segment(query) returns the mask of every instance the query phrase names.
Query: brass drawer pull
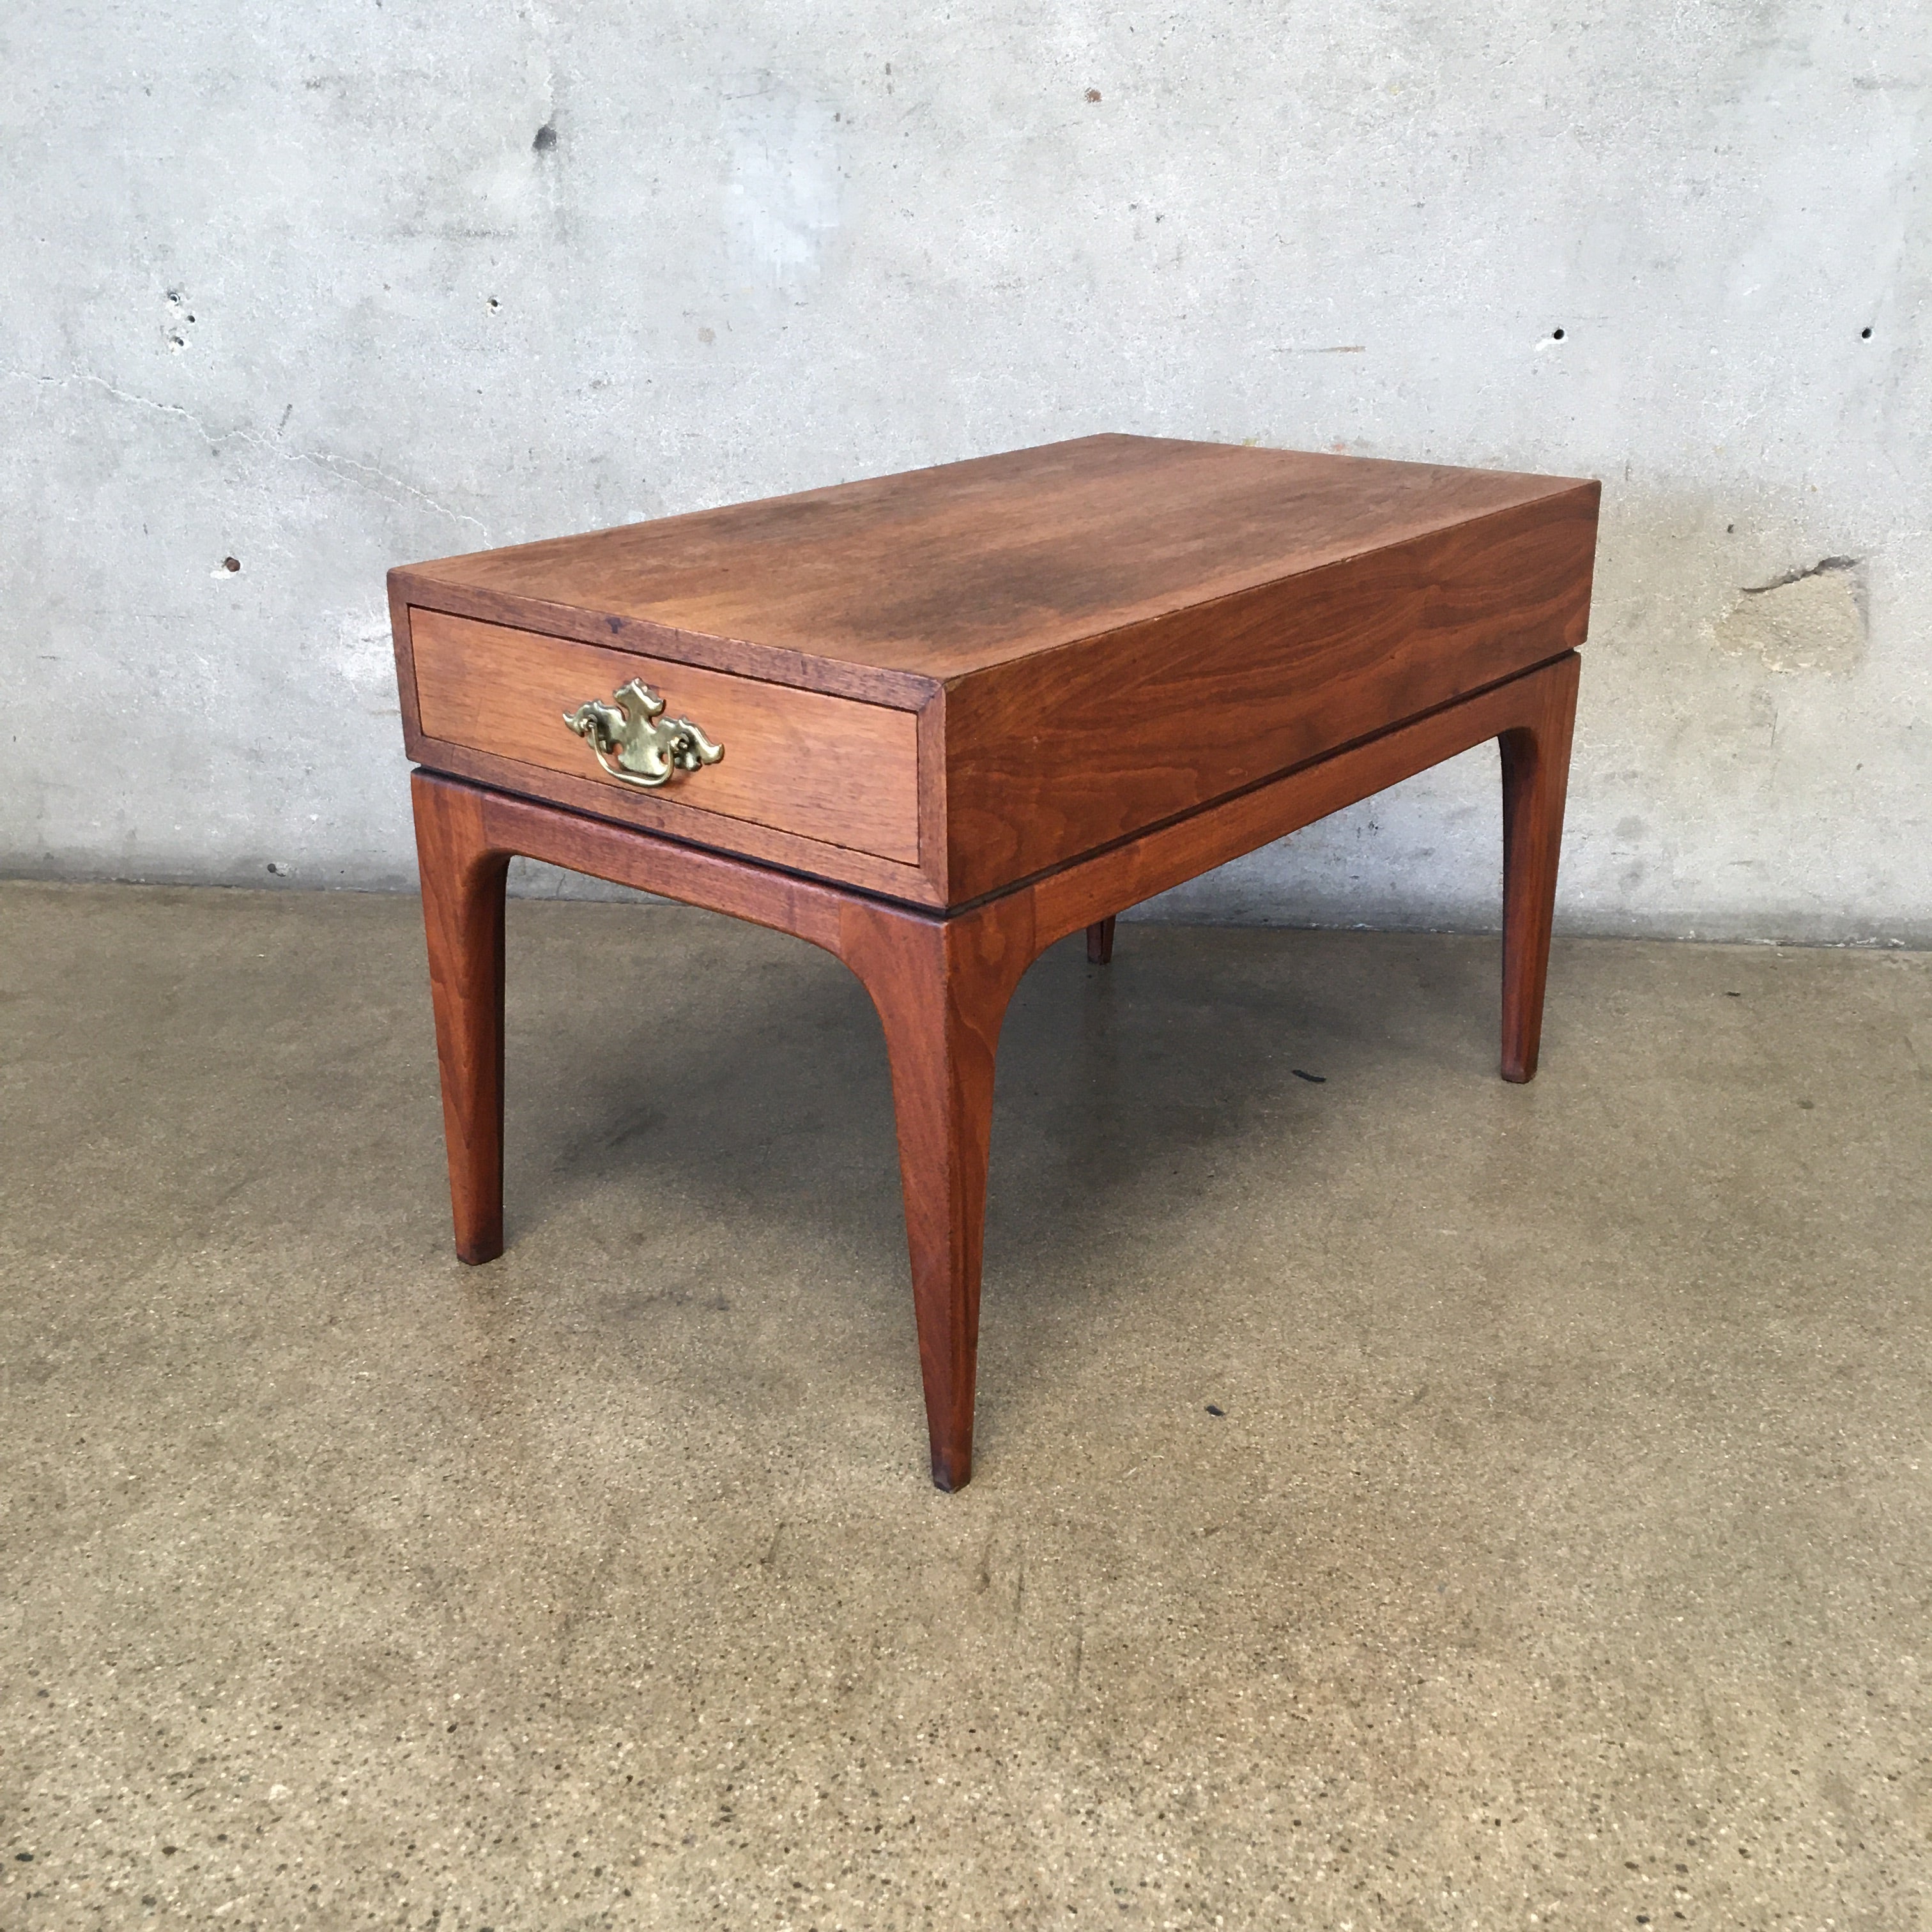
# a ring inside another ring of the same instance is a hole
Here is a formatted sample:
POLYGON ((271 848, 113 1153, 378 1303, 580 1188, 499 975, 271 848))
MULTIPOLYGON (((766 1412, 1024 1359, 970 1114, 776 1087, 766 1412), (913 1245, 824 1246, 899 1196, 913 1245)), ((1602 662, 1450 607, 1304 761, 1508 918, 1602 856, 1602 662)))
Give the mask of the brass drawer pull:
POLYGON ((616 689, 610 704, 590 700, 563 716, 568 729, 588 742, 601 767, 615 779, 646 788, 662 788, 682 771, 688 772, 720 761, 724 752, 689 720, 682 717, 658 722, 666 703, 636 678, 616 689))

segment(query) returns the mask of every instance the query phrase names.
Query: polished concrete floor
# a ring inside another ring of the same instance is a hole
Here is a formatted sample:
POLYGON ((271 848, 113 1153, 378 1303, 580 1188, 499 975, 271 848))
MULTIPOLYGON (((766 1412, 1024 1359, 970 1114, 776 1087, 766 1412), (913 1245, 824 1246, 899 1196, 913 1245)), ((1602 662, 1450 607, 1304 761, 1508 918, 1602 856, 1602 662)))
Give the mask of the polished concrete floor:
POLYGON ((680 909, 520 902, 512 908, 508 1252, 476 1272, 451 1257, 418 910, 399 898, 0 886, 0 1926, 546 1928, 1921 1926, 1932 1894, 1932 958, 1595 942, 1558 946, 1541 1078, 1520 1090, 1494 1076, 1495 944, 1457 938, 1124 927, 1110 969, 1057 947, 1022 985, 1004 1038, 988 1228, 976 1479, 952 1498, 927 1483, 882 1045, 856 983, 802 944, 680 909))

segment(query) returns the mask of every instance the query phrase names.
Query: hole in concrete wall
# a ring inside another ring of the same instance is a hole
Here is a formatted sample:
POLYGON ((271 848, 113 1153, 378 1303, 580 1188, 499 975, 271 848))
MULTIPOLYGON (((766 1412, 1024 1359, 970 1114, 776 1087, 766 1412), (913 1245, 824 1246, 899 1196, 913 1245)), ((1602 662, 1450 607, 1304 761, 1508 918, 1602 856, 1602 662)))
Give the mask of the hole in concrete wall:
POLYGON ((547 122, 536 130, 532 145, 534 151, 540 153, 550 152, 556 146, 558 136, 554 124, 547 122))
POLYGON ((231 574, 238 572, 242 567, 239 560, 232 554, 224 558, 221 567, 224 572, 231 574))
POLYGON ((1565 338, 1565 331, 1562 327, 1558 327, 1552 331, 1552 340, 1561 341, 1565 338))
POLYGON ((1871 337, 1873 332, 1871 328, 1868 326, 1861 330, 1861 339, 1868 339, 1871 337))

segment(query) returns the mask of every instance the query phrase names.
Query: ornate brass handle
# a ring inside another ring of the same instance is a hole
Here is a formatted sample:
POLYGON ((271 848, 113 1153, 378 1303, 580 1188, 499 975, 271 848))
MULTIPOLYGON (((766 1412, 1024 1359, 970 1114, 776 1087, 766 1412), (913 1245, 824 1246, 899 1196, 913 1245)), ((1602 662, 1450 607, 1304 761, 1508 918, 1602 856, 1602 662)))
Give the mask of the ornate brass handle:
POLYGON ((603 770, 620 781, 646 788, 662 788, 681 772, 690 772, 722 760, 723 748, 710 740, 698 727, 684 717, 658 722, 667 704, 639 680, 633 679, 614 691, 611 704, 590 700, 563 716, 568 729, 588 742, 603 770))

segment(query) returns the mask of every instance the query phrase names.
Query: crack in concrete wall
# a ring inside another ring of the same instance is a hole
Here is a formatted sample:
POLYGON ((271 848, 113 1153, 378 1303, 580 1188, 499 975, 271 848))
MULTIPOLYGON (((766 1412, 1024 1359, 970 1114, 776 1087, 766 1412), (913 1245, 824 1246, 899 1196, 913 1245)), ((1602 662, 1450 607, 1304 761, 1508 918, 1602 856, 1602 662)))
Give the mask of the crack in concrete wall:
POLYGON ((179 418, 191 427, 211 452, 218 454, 231 444, 260 451, 284 461, 311 464, 346 482, 368 487, 365 479, 372 478, 449 520, 473 528, 483 539, 478 548, 490 548, 488 528, 480 518, 448 508, 418 488, 370 464, 336 453, 283 447, 279 440, 294 406, 285 410, 280 425, 271 436, 242 428, 213 431, 200 417, 184 406, 129 392, 99 374, 82 370, 64 378, 9 368, 0 374, 22 380, 59 387, 76 382, 95 386, 118 401, 179 418))

